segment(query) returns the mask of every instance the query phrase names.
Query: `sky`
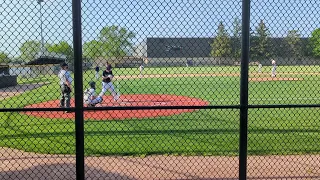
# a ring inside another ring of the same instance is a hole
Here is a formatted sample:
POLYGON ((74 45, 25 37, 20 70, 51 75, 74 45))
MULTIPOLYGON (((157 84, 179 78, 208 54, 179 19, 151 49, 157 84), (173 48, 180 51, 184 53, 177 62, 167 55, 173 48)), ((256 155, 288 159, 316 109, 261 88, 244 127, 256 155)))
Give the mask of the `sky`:
MULTIPOLYGON (((201 0, 197 1, 187 0, 156 0, 82 0, 82 23, 83 43, 97 38, 101 29, 106 26, 115 25, 126 28, 137 35, 133 40, 133 44, 139 44, 148 37, 214 37, 216 33, 219 22, 222 21, 230 34, 232 33, 234 19, 238 17, 241 21, 242 0, 201 0)), ((72 45, 72 0, 45 0, 39 5, 36 0, 0 0, 0 51, 7 53, 12 57, 16 57, 20 55, 19 48, 24 41, 31 40, 41 41, 41 21, 43 26, 42 30, 44 42, 52 44, 64 40, 72 45)), ((289 30, 298 30, 302 37, 310 37, 313 30, 320 27, 320 0, 251 0, 251 29, 255 30, 261 19, 265 22, 271 37, 285 37, 289 30)))

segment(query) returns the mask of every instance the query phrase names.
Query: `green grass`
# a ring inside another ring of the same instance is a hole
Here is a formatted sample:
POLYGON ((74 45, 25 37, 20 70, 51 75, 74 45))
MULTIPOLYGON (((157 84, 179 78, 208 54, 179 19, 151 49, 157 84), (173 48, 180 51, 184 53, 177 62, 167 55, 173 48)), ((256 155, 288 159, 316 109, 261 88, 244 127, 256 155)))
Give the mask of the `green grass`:
MULTIPOLYGON (((198 110, 191 113, 187 113, 166 117, 160 117, 140 119, 132 119, 117 121, 85 121, 85 155, 139 155, 162 154, 205 155, 237 155, 239 143, 239 109, 213 109, 211 110, 198 110)), ((252 155, 263 154, 296 154, 319 153, 320 149, 318 145, 320 140, 319 121, 320 113, 318 108, 295 108, 291 109, 250 109, 248 117, 249 121, 248 132, 248 152, 252 155)), ((0 116, 0 146, 9 147, 40 153, 61 154, 75 154, 75 128, 74 121, 59 118, 51 119, 29 116, 15 112, 2 112, 0 116)), ((155 78, 118 80, 114 82, 123 94, 171 94, 182 95, 200 98, 209 101, 211 105, 238 105, 240 97, 240 77, 182 77, 180 78, 155 78)), ((318 86, 319 76, 304 74, 290 75, 290 77, 304 77, 304 81, 283 81, 249 82, 249 104, 319 104, 320 95, 318 86)), ((18 80, 25 83, 47 81, 52 83, 14 97, 1 101, 0 108, 23 107, 29 104, 60 98, 57 76, 44 76, 33 79, 18 80)), ((239 73, 239 67, 196 67, 194 68, 146 68, 146 73, 150 74, 197 73, 239 73)), ((278 67, 278 72, 316 72, 319 66, 302 67, 298 66, 289 66, 287 67, 278 67)), ((138 69, 115 69, 114 74, 119 75, 138 75, 138 69)), ((86 71, 84 75, 84 84, 94 78, 94 71, 86 71)), ((266 74, 271 67, 263 67, 266 74)), ((249 69, 253 74, 255 66, 249 69)), ((97 91, 100 91, 100 84, 98 83, 97 91)))
POLYGON ((37 77, 33 78, 29 78, 25 77, 23 78, 19 77, 17 80, 19 85, 20 84, 34 84, 46 82, 51 82, 55 80, 56 78, 54 76, 50 75, 38 75, 37 77))

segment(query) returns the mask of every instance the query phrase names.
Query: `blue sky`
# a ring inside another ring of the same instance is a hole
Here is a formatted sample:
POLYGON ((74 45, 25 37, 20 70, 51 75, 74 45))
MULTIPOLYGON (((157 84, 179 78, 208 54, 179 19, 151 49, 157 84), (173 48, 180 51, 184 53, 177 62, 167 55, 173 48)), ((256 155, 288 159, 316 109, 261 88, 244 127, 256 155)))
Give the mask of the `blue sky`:
MULTIPOLYGON (((128 29, 136 34, 136 38, 132 41, 136 44, 149 37, 214 37, 219 21, 223 21, 230 34, 232 30, 232 23, 236 17, 241 19, 241 0, 222 0, 178 1, 160 0, 156 1, 146 0, 126 0, 82 0, 82 9, 83 41, 89 41, 97 37, 100 31, 104 26, 117 25, 128 29)), ((309 37, 313 30, 320 27, 319 19, 320 5, 319 0, 252 0, 251 5, 251 24, 253 31, 262 18, 265 22, 272 37, 282 37, 286 35, 287 31, 293 29, 298 30, 303 37, 309 37)), ((12 56, 18 56, 21 44, 27 40, 41 40, 40 29, 40 5, 34 0, 1 0, 0 7, 0 51, 4 51, 12 56)), ((65 40, 72 44, 72 11, 71 0, 45 0, 42 4, 43 29, 44 39, 46 43, 56 43, 62 40, 65 40)))

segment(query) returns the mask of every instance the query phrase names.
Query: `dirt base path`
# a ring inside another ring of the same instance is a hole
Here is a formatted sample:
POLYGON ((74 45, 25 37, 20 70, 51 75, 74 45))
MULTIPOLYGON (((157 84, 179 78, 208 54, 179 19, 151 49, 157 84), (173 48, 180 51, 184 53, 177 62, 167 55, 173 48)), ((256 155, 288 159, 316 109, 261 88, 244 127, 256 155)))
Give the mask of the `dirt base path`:
MULTIPOLYGON (((125 79, 152 78, 159 78, 180 77, 237 77, 241 78, 239 73, 204 73, 202 74, 147 74, 142 76, 140 75, 125 75, 115 76, 114 79, 117 80, 125 79)), ((303 78, 289 77, 282 77, 280 76, 295 75, 319 75, 320 73, 277 73, 277 77, 271 77, 270 74, 266 73, 251 73, 248 80, 253 82, 274 81, 300 81, 304 80, 303 78)))
POLYGON ((259 82, 266 81, 301 81, 304 79, 302 78, 293 78, 277 77, 258 77, 256 78, 249 78, 249 81, 255 81, 259 82))
MULTIPOLYGON (((155 155, 157 156, 137 157, 120 157, 116 156, 94 157, 85 157, 85 178, 94 180, 99 179, 165 179, 210 179, 219 180, 225 179, 234 180, 238 179, 238 157, 193 156, 165 156, 155 155)), ((76 179, 75 173, 76 171, 75 164, 75 156, 71 155, 50 155, 30 153, 8 148, 0 148, 0 179, 31 179, 29 180, 42 179, 50 180, 57 179, 76 179)), ((320 179, 320 155, 291 155, 287 156, 252 156, 248 157, 248 169, 247 174, 249 179, 260 180, 301 179, 320 179)))

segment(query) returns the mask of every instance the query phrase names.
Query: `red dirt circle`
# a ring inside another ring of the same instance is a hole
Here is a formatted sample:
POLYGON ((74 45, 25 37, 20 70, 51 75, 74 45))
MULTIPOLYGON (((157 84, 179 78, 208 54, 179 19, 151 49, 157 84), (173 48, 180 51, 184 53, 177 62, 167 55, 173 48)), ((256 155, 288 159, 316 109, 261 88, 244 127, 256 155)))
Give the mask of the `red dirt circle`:
MULTIPOLYGON (((121 95, 121 102, 115 102, 111 96, 104 96, 102 104, 99 105, 99 107, 109 107, 124 106, 128 107, 133 106, 204 106, 209 104, 210 102, 195 98, 184 96, 171 95, 165 94, 161 95, 157 94, 135 94, 131 95, 121 95)), ((120 120, 132 118, 148 118, 165 116, 169 116, 183 113, 188 112, 192 112, 196 109, 154 109, 150 110, 104 110, 84 111, 84 119, 97 120, 113 120, 117 119, 120 120)), ((69 113, 49 111, 33 111, 31 112, 24 112, 25 114, 38 117, 45 118, 53 118, 72 119, 76 118, 74 113, 69 113)), ((59 103, 59 99, 30 105, 26 106, 26 108, 46 108, 58 107, 59 103)), ((72 104, 74 107, 74 100, 72 100, 72 104)))

